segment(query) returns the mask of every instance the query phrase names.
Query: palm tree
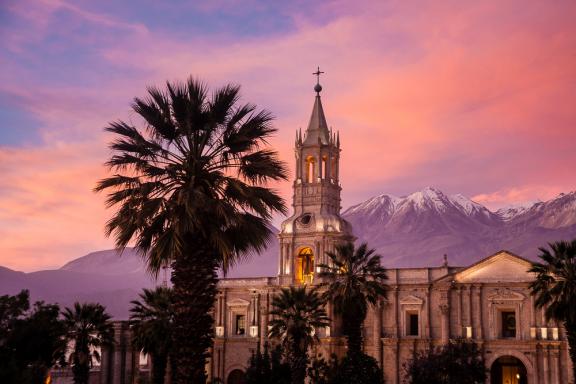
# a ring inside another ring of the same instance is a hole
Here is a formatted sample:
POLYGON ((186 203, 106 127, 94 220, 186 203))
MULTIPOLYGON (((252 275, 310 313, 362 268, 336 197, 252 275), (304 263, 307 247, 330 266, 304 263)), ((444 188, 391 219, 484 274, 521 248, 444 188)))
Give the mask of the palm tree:
POLYGON ((272 299, 272 309, 270 313, 273 317, 269 324, 270 326, 269 337, 280 339, 291 371, 291 384, 304 384, 308 362, 308 348, 319 341, 315 329, 329 325, 329 319, 324 308, 324 303, 316 287, 307 291, 306 286, 284 288, 272 299))
POLYGON ((107 164, 116 174, 99 182, 95 191, 108 190, 107 204, 118 208, 107 224, 107 234, 115 236, 116 247, 122 251, 131 240, 145 259, 150 270, 155 276, 164 265, 171 265, 175 312, 173 337, 174 383, 206 382, 205 363, 213 337, 213 321, 211 313, 215 299, 218 267, 225 271, 249 252, 263 250, 271 233, 268 223, 275 212, 285 212, 284 202, 275 191, 267 188, 268 182, 286 178, 286 170, 275 151, 265 148, 268 139, 276 130, 271 124, 272 116, 250 104, 238 105, 240 87, 228 85, 216 90, 209 98, 206 85, 191 77, 186 83, 168 83, 166 92, 150 87, 146 99, 136 98, 132 108, 144 120, 144 129, 138 129, 122 121, 111 123, 107 130, 119 137, 109 146, 114 153, 107 164))
POLYGON ((335 314, 342 316, 343 333, 347 337, 348 355, 357 355, 361 353, 362 347, 362 326, 367 314, 368 304, 376 305, 379 299, 385 297, 388 288, 386 284, 387 276, 385 268, 380 265, 380 255, 374 253, 373 249, 368 250, 366 242, 355 249, 353 243, 347 242, 336 246, 336 252, 327 252, 331 265, 321 264, 319 277, 324 280, 323 286, 327 287, 324 294, 326 299, 333 301, 335 314))
POLYGON ((130 302, 133 306, 130 310, 130 322, 132 326, 132 341, 134 346, 144 353, 149 355, 152 360, 152 382, 155 384, 163 384, 165 376, 169 356, 171 351, 172 339, 173 313, 172 302, 172 289, 164 287, 158 287, 154 290, 144 289, 140 295, 140 300, 134 300, 130 302))
POLYGON ((534 263, 529 271, 536 274, 536 278, 530 285, 532 293, 536 297, 535 304, 537 308, 546 307, 545 314, 548 320, 552 319, 564 324, 568 341, 574 377, 576 378, 576 258, 576 238, 570 242, 562 241, 548 244, 550 249, 543 247, 539 249, 541 253, 538 257, 544 262, 540 263, 534 263))
POLYGON ((74 348, 70 357, 72 361, 72 370, 75 384, 87 384, 89 377, 89 371, 93 361, 100 361, 100 356, 99 349, 103 346, 109 345, 113 343, 113 327, 109 316, 102 305, 91 303, 80 303, 76 302, 72 308, 66 308, 62 313, 65 326, 67 339, 74 342, 74 348))

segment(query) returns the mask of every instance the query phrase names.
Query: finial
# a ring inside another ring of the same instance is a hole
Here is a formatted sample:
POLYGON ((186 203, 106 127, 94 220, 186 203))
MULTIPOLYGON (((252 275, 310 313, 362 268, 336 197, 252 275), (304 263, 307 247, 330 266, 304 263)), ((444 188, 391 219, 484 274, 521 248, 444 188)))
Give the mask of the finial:
POLYGON ((320 71, 319 65, 317 69, 317 71, 312 75, 316 75, 317 79, 317 83, 314 88, 314 89, 318 96, 319 94, 322 90, 322 86, 320 85, 319 80, 320 75, 324 73, 325 72, 320 71))

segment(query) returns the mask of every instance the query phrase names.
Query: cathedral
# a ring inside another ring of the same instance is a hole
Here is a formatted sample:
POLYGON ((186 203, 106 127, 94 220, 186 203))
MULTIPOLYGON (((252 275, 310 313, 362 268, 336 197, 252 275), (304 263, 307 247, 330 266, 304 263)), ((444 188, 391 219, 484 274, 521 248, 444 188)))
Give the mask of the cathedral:
MULTIPOLYGON (((405 364, 417 353, 461 337, 476 343, 482 351, 488 372, 487 384, 559 384, 574 383, 565 331, 559 323, 546 321, 544 310, 536 309, 529 288, 534 276, 527 272, 532 263, 505 250, 485 257, 471 266, 451 267, 445 259, 443 265, 433 267, 388 269, 389 290, 386 298, 370 309, 363 326, 364 352, 375 358, 383 369, 386 384, 404 384, 405 364)), ((249 359, 259 346, 263 348, 268 341, 269 313, 273 296, 283 287, 298 285, 318 285, 318 264, 327 263, 326 252, 335 250, 335 244, 355 240, 351 225, 340 216, 341 192, 339 169, 341 145, 338 133, 329 130, 321 99, 322 88, 318 82, 314 89, 316 93, 309 123, 305 132, 297 131, 295 142, 295 179, 293 183, 292 216, 283 221, 279 235, 278 275, 269 277, 221 279, 214 309, 215 337, 207 369, 210 380, 220 379, 226 384, 242 384, 249 359)), ((130 328, 128 322, 120 321, 114 324, 115 345, 102 351, 102 364, 91 372, 90 383, 119 384, 138 382, 137 378, 150 374, 149 362, 130 346, 130 328)), ((346 343, 329 302, 326 309, 331 319, 330 326, 315 330, 321 341, 314 352, 328 358, 332 353, 342 357, 346 351, 346 343)), ((69 372, 54 372, 53 384, 70 383, 69 372)))
MULTIPOLYGON (((556 384, 573 382, 565 332, 559 324, 546 321, 543 310, 536 309, 528 287, 534 277, 527 272, 530 262, 507 251, 501 251, 467 267, 452 267, 445 263, 439 267, 388 269, 390 292, 376 307, 371 307, 364 325, 364 350, 382 366, 386 383, 399 384, 403 382, 404 364, 418 352, 456 338, 465 338, 475 342, 482 348, 488 373, 488 382, 495 384, 556 384)), ((314 89, 316 94, 309 123, 305 132, 297 131, 295 142, 295 178, 293 182, 292 215, 282 223, 279 240, 278 274, 272 277, 224 279, 219 282, 219 293, 215 307, 215 338, 208 372, 211 378, 219 378, 227 384, 242 383, 245 369, 252 353, 267 342, 269 315, 272 297, 283 287, 302 284, 313 285, 320 283, 315 276, 319 271, 317 265, 328 262, 325 255, 327 251, 333 251, 337 243, 355 240, 351 225, 340 216, 341 192, 339 169, 341 145, 338 133, 329 130, 321 99, 322 88, 318 82, 314 89)), ((331 325, 317 331, 321 341, 316 352, 328 357, 333 353, 341 356, 345 354, 345 342, 329 303, 327 310, 331 320, 331 325)))

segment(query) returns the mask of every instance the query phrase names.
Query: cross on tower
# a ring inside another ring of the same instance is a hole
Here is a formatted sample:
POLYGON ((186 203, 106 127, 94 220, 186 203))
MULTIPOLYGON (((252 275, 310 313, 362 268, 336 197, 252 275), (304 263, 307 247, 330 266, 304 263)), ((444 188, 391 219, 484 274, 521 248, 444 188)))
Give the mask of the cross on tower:
POLYGON ((318 97, 319 95, 322 90, 322 88, 320 84, 319 85, 319 80, 320 74, 322 74, 325 72, 320 71, 319 66, 317 70, 317 71, 312 74, 317 76, 317 83, 314 88, 314 89, 317 94, 318 97))
POLYGON ((315 72, 312 74, 317 76, 317 84, 319 84, 319 80, 320 74, 324 74, 326 72, 320 71, 319 67, 318 67, 316 72, 315 72))

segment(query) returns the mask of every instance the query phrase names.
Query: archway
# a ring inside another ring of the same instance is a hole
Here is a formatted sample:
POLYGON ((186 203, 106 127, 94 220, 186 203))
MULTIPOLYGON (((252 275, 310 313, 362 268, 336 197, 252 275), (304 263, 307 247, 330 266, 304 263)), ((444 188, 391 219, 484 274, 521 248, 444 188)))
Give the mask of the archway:
POLYGON ((233 369, 228 376, 227 384, 245 384, 245 375, 243 371, 239 369, 233 369))
POLYGON ((511 356, 502 356, 495 360, 490 369, 491 384, 528 384, 528 379, 527 370, 523 363, 518 358, 511 356))
POLYGON ((300 250, 298 254, 297 263, 297 268, 296 279, 301 283, 312 283, 313 278, 314 274, 314 253, 310 247, 305 247, 300 250))

